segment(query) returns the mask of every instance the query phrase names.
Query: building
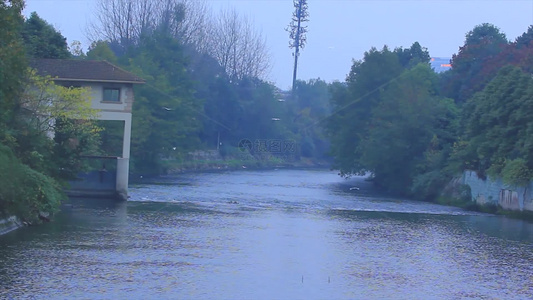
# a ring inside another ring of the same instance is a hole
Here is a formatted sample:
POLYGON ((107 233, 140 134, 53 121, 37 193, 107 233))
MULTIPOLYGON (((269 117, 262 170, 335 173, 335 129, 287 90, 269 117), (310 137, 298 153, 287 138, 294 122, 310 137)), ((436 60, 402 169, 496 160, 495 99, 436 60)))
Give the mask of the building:
POLYGON ((98 119, 122 122, 124 127, 122 145, 122 154, 118 157, 99 157, 116 161, 116 172, 111 173, 108 180, 102 180, 102 173, 86 174, 81 175, 81 181, 72 182, 69 194, 75 196, 85 196, 90 197, 95 196, 127 198, 132 118, 132 107, 134 100, 133 85, 138 84, 143 84, 144 80, 106 61, 54 59, 36 59, 31 62, 31 67, 35 69, 40 76, 50 76, 56 84, 68 87, 84 87, 90 89, 91 99, 91 107, 98 110, 98 119))
POLYGON ((446 58, 432 57, 430 60, 431 67, 435 70, 435 72, 439 73, 447 71, 451 69, 451 58, 446 58))

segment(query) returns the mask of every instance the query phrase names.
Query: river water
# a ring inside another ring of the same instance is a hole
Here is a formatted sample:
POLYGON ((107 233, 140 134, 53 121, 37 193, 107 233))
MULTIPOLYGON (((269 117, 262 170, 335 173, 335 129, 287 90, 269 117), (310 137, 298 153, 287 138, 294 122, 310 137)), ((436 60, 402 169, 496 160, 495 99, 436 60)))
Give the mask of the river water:
POLYGON ((456 208, 382 196, 360 177, 344 180, 334 172, 319 170, 273 170, 194 174, 163 178, 130 187, 131 199, 126 203, 92 200, 72 200, 52 222, 42 226, 25 228, 0 237, 0 299, 15 299, 532 299, 533 292, 533 224, 498 216, 464 211, 456 208), (349 190, 356 185, 360 190, 349 190))

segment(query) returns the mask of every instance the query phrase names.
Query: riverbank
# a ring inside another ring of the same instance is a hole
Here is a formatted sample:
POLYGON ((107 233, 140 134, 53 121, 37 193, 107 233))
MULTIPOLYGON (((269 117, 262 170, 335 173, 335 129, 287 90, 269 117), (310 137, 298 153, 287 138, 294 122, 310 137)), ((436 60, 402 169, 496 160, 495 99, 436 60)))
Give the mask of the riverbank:
POLYGON ((0 235, 3 235, 15 230, 23 226, 22 221, 21 223, 19 219, 14 216, 12 216, 8 217, 0 218, 0 235))
POLYGON ((453 299, 473 295, 478 298, 530 299, 533 293, 528 262, 533 260, 533 224, 424 202, 386 196, 364 187, 371 184, 358 176, 346 182, 333 171, 279 170, 260 172, 226 172, 222 175, 208 172, 130 187, 131 202, 118 204, 89 201, 73 205, 57 216, 54 223, 43 227, 23 229, 23 234, 13 234, 0 239, 0 299, 39 298, 89 299, 100 298, 172 298, 176 295, 187 295, 192 299, 253 298, 357 299, 363 293, 367 298, 396 299, 399 291, 413 298, 453 299), (361 187, 360 191, 348 191, 351 186, 361 187))
POLYGON ((524 221, 533 222, 533 212, 525 210, 513 210, 502 207, 497 201, 490 202, 486 201, 479 202, 473 195, 472 190, 470 185, 461 183, 463 182, 462 177, 457 177, 450 182, 443 190, 439 197, 434 202, 444 205, 458 207, 469 211, 473 211, 505 216, 510 218, 524 220, 524 221))
POLYGON ((297 160, 280 158, 272 156, 265 158, 258 158, 250 157, 245 159, 239 158, 217 159, 200 159, 184 161, 170 160, 165 160, 165 169, 167 170, 167 174, 176 174, 192 172, 226 171, 248 169, 255 170, 281 168, 293 168, 297 169, 308 168, 330 168, 331 162, 325 159, 301 158, 297 160))

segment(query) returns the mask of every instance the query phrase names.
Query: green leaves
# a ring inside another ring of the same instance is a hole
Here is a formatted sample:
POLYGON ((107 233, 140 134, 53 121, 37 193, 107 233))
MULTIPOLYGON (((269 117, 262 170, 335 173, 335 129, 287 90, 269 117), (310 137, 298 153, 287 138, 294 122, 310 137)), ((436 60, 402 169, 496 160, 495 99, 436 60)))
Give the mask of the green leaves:
POLYGON ((9 214, 13 214, 24 220, 31 222, 37 221, 39 212, 57 212, 60 203, 65 197, 59 184, 50 177, 40 172, 34 170, 19 161, 8 147, 0 143, 0 184, 0 212, 9 214))
POLYGON ((457 110, 452 100, 438 96, 438 78, 428 64, 429 58, 427 51, 415 42, 410 49, 398 48, 391 52, 386 46, 380 52, 374 48, 367 52, 363 60, 355 62, 347 79, 348 87, 337 86, 332 90, 334 106, 333 115, 328 126, 332 144, 332 153, 335 159, 335 167, 339 168, 342 175, 371 173, 374 181, 388 190, 400 194, 418 193, 422 198, 433 196, 448 175, 441 172, 455 137, 457 110))
POLYGON ((523 159, 527 166, 533 166, 533 154, 530 147, 531 143, 530 135, 533 124, 528 112, 533 111, 533 80, 530 75, 523 72, 518 67, 508 66, 500 70, 498 74, 483 90, 472 97, 465 105, 462 116, 462 122, 466 127, 465 138, 469 145, 457 154, 464 159, 468 157, 474 158, 474 163, 468 167, 481 173, 488 173, 493 176, 502 176, 509 160, 523 159))
POLYGON ((22 35, 28 55, 33 58, 56 58, 61 59, 70 58, 71 55, 68 49, 66 38, 51 25, 38 16, 36 12, 32 12, 30 17, 25 21, 23 26, 22 35))
POLYGON ((529 168, 527 161, 523 159, 515 159, 506 161, 505 166, 501 172, 501 176, 504 182, 504 183, 508 184, 512 186, 518 186, 520 187, 527 186, 533 178, 533 170, 529 168))

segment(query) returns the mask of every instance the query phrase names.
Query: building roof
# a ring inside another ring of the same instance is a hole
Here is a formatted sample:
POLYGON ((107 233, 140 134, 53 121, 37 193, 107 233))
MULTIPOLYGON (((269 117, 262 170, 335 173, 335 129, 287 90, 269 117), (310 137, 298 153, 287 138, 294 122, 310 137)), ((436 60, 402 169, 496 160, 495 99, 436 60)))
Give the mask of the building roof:
POLYGON ((132 83, 141 84, 145 82, 143 79, 112 64, 106 61, 84 60, 58 59, 35 59, 30 62, 30 66, 37 70, 37 74, 41 76, 51 76, 54 80, 63 81, 78 81, 101 82, 132 83))

